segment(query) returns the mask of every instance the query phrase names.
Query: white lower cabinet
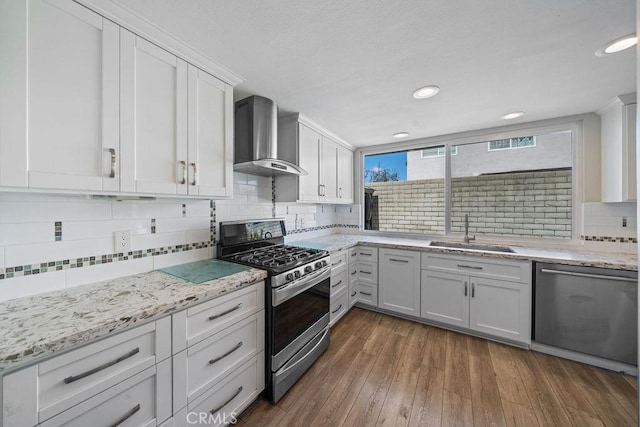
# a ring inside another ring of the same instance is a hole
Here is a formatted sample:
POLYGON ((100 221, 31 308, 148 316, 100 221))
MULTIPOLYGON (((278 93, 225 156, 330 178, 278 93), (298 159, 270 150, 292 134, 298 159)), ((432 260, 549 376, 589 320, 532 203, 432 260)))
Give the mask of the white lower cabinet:
POLYGON ((341 251, 331 255, 331 265, 332 267, 330 283, 330 326, 336 323, 347 311, 349 307, 348 288, 349 288, 348 269, 348 251, 341 251))
POLYGON ((172 316, 144 324, 3 376, 1 394, 3 411, 0 426, 31 427, 38 425, 45 427, 64 426, 115 425, 122 426, 191 425, 186 411, 201 411, 210 406, 237 415, 253 401, 264 388, 264 282, 259 282, 224 296, 176 313, 172 316))
POLYGON ((378 307, 392 311, 408 315, 419 316, 420 312, 420 252, 392 249, 379 249, 378 307))
POLYGON ((531 263, 494 259, 486 260, 470 256, 423 255, 422 265, 429 267, 421 271, 420 317, 489 335, 527 344, 531 343, 531 263))

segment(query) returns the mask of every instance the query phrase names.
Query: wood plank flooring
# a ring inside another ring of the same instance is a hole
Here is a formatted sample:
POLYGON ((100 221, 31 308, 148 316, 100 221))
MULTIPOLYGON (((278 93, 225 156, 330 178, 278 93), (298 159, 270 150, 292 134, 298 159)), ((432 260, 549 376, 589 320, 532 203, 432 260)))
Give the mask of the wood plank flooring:
POLYGON ((237 425, 248 426, 480 426, 637 426, 637 383, 636 378, 571 361, 404 320, 362 309, 354 308, 332 328, 331 346, 276 406, 260 400, 254 402, 239 418, 237 425))

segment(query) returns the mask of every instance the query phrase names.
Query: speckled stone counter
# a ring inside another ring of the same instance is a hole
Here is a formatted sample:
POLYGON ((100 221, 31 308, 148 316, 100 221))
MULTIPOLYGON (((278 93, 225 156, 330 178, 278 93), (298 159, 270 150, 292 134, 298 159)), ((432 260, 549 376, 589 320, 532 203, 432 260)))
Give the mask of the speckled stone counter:
POLYGON ((39 295, 7 301, 0 303, 0 374, 34 363, 56 352, 70 348, 147 321, 153 320, 242 288, 266 278, 266 271, 250 269, 245 271, 200 284, 193 284, 181 279, 159 271, 150 272, 39 295))
POLYGON ((633 254, 603 253, 596 253, 562 249, 553 249, 522 247, 509 245, 515 252, 511 253, 491 252, 467 249, 443 248, 429 246, 430 241, 426 240, 350 234, 334 234, 308 239, 308 242, 327 245, 323 249, 332 252, 340 251, 359 244, 399 249, 414 250, 437 253, 465 254, 485 257, 547 262, 571 265, 638 271, 637 255, 633 254))

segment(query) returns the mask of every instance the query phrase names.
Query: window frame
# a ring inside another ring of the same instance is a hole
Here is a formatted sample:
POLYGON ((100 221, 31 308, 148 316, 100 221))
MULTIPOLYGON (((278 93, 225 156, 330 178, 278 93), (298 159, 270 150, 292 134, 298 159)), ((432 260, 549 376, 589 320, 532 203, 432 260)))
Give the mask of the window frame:
MULTIPOLYGON (((593 130, 597 116, 593 114, 579 115, 495 128, 464 132, 437 137, 422 138, 410 141, 358 148, 355 156, 358 178, 356 189, 359 203, 364 207, 364 156, 408 150, 418 150, 440 145, 450 146, 472 144, 493 140, 506 139, 545 133, 572 132, 572 227, 570 239, 561 239, 527 236, 494 235, 486 234, 479 236, 483 241, 518 245, 527 244, 533 247, 572 247, 581 245, 580 234, 582 227, 581 208, 585 196, 584 191, 584 146, 593 144, 596 138, 593 130)), ((461 239, 463 234, 451 232, 450 186, 451 180, 451 155, 446 151, 445 160, 445 234, 412 233, 372 230, 365 230, 363 216, 359 220, 359 232, 365 235, 420 239, 424 240, 448 238, 461 239)))
POLYGON ((487 151, 490 152, 509 150, 515 149, 530 148, 536 148, 536 135, 528 135, 525 137, 529 137, 533 138, 533 144, 529 145, 517 146, 513 147, 513 140, 519 137, 501 139, 495 140, 487 141, 487 151), (491 142, 504 141, 509 140, 509 147, 499 148, 491 148, 491 142))
MULTIPOLYGON (((421 159, 431 159, 444 157, 446 154, 446 146, 444 145, 438 145, 436 146, 430 147, 426 147, 420 150, 421 154, 421 159), (431 148, 435 148, 437 147, 438 148, 437 153, 436 155, 424 155, 424 150, 426 150, 431 148), (440 147, 444 148, 443 149, 442 155, 440 153, 440 147)), ((452 155, 457 155, 457 146, 452 146, 452 155)))

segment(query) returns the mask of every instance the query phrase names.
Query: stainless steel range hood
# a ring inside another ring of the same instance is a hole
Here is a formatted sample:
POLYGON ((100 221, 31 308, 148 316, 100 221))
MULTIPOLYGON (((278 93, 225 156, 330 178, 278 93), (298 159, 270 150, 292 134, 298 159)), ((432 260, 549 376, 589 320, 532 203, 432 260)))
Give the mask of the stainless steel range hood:
POLYGON ((277 106, 275 102, 267 98, 256 96, 251 97, 235 102, 235 133, 234 156, 234 171, 266 176, 285 175, 308 175, 305 170, 296 165, 278 158, 277 141, 277 106))

